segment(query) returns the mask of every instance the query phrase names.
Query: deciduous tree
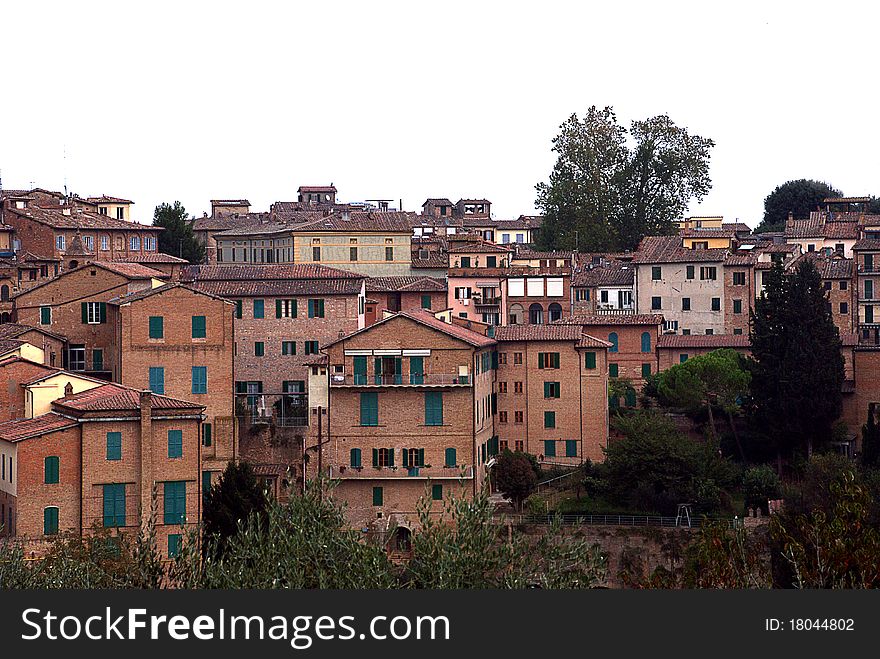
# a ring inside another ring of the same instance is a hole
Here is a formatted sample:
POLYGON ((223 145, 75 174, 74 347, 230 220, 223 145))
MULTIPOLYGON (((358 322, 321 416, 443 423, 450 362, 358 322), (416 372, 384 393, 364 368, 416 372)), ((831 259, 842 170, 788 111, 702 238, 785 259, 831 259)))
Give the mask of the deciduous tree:
POLYGON ((205 256, 205 247, 195 238, 190 220, 185 208, 178 200, 172 204, 162 203, 154 209, 153 225, 165 228, 159 234, 158 245, 161 252, 182 258, 194 264, 203 263, 205 256))
POLYGON ((784 231, 789 212, 796 219, 807 219, 811 211, 815 211, 825 197, 840 197, 843 193, 824 182, 807 179, 790 180, 777 187, 764 200, 764 215, 762 221, 754 232, 784 231))

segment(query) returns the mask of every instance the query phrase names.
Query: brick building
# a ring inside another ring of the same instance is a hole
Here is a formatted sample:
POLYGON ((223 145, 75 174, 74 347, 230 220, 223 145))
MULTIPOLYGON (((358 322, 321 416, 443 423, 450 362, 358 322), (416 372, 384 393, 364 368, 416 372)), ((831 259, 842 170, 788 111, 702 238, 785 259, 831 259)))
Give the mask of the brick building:
POLYGON ((199 427, 202 417, 200 405, 111 384, 97 384, 94 388, 71 394, 68 386, 62 397, 52 402, 50 411, 37 416, 0 423, 0 489, 4 494, 1 504, 10 533, 38 547, 59 532, 89 533, 94 526, 134 534, 156 509, 156 532, 160 551, 165 555, 175 555, 187 526, 195 525, 202 515, 199 470, 199 427))
POLYGON ((584 333, 609 343, 607 359, 609 378, 627 379, 632 385, 632 391, 627 393, 625 402, 627 406, 634 406, 636 402, 636 392, 641 390, 647 376, 656 373, 658 369, 656 348, 661 335, 664 322, 663 316, 658 314, 609 314, 605 315, 575 315, 563 319, 560 324, 578 325, 584 333))
POLYGON ((416 276, 404 276, 402 277, 383 277, 367 278, 365 287, 367 299, 365 323, 369 325, 382 318, 384 311, 396 312, 424 309, 437 311, 445 309, 447 304, 447 284, 444 279, 416 276))
POLYGON ((86 372, 105 379, 119 380, 115 326, 107 321, 107 302, 115 297, 149 289, 163 284, 164 273, 142 265, 130 263, 90 262, 18 294, 14 297, 15 314, 18 322, 44 329, 67 338, 67 349, 62 356, 61 365, 71 370, 86 372))
POLYGON ((509 249, 481 239, 460 239, 450 243, 448 249, 448 290, 446 307, 451 309, 453 316, 499 325, 504 323, 505 306, 504 293, 504 282, 509 272, 509 249))
POLYGON ((749 337, 746 333, 739 335, 685 335, 665 334, 660 336, 657 343, 657 350, 659 370, 663 371, 677 364, 683 363, 691 358, 709 353, 715 350, 726 348, 734 349, 745 355, 750 355, 750 344, 749 337))
POLYGON ((533 453, 542 462, 550 464, 578 464, 585 460, 602 461, 608 437, 608 384, 607 351, 612 344, 585 334, 580 325, 514 325, 498 328, 495 335, 498 342, 497 399, 496 429, 499 439, 499 448, 533 453))
POLYGON ((341 481, 334 494, 346 500, 348 517, 354 526, 386 528, 393 523, 410 529, 416 522, 416 501, 426 495, 435 511, 443 510, 441 500, 451 494, 472 496, 482 483, 486 464, 498 450, 493 420, 495 340, 479 332, 440 320, 426 311, 401 312, 325 346, 329 361, 329 417, 325 427, 323 467, 330 476, 341 481))
POLYGON ((121 384, 141 390, 149 389, 156 394, 192 401, 204 407, 206 417, 202 427, 201 465, 205 485, 213 473, 214 479, 235 456, 233 374, 234 333, 233 326, 234 302, 173 283, 111 299, 108 303, 110 307, 109 322, 115 325, 117 358, 121 384))
POLYGON ((880 345, 880 231, 875 237, 865 237, 854 243, 853 250, 855 265, 855 292, 857 305, 853 320, 860 337, 860 344, 876 346, 880 345))
POLYGON ((48 366, 60 366, 66 345, 66 338, 42 328, 15 323, 0 324, 0 341, 13 339, 23 341, 43 350, 44 356, 43 363, 48 366))
POLYGON ((621 313, 634 313, 635 307, 633 294, 634 288, 634 267, 627 262, 600 258, 598 263, 589 262, 582 265, 578 265, 572 275, 572 314, 621 313))

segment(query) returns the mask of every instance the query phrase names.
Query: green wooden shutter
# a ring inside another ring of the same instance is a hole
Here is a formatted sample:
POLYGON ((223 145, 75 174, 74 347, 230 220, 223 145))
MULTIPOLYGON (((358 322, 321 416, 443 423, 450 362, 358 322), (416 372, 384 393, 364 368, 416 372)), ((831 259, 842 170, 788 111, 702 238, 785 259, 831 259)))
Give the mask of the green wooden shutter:
POLYGON ((164 335, 164 322, 162 316, 150 316, 148 320, 149 330, 148 336, 152 339, 161 339, 164 335))
POLYGON ((183 447, 182 442, 182 430, 168 430, 168 458, 181 458, 183 453, 182 450, 183 447))
POLYGON ((540 369, 544 369, 545 367, 545 353, 539 353, 538 356, 538 368, 540 369))
POLYGON ((407 448, 402 448, 402 463, 403 467, 416 466, 414 465, 410 465, 409 460, 409 452, 407 448))
POLYGON ((425 425, 434 426, 438 426, 443 425, 443 407, 442 392, 425 392, 425 425))
POLYGON ((373 487, 372 494, 372 502, 373 506, 383 506, 383 487, 373 487))
POLYGON ((544 382, 544 399, 552 397, 551 388, 551 383, 549 382, 544 382))
POLYGON ((51 307, 40 307, 40 323, 44 325, 51 325, 51 307))
POLYGON ((597 365, 597 360, 596 353, 592 351, 585 352, 585 365, 586 369, 596 369, 597 365))
POLYGON ((375 468, 379 466, 379 455, 378 453, 379 449, 373 447, 372 452, 372 464, 375 468))
POLYGON ((426 309, 431 309, 431 296, 429 295, 422 295, 421 298, 421 308, 426 309))
POLYGON ((560 353, 551 353, 551 367, 555 369, 560 369, 560 353))
POLYGON ((235 317, 240 320, 243 316, 243 301, 238 299, 235 303, 235 317))
POLYGON ((378 394, 375 392, 362 392, 360 395, 360 421, 362 426, 374 426, 378 425, 378 394))
POLYGON ((99 323, 106 323, 106 302, 99 302, 99 323))
POLYGON ((556 457, 556 440, 544 440, 544 455, 547 457, 556 457))
POLYGON ((566 457, 577 457, 577 440, 566 440, 565 445, 566 457))
POLYGON ((424 384, 424 358, 420 356, 418 357, 409 357, 410 371, 410 384, 424 384))
POLYGON ((619 364, 613 363, 609 365, 609 376, 612 377, 618 377, 619 370, 618 365, 619 364))
POLYGON ((206 316, 192 316, 192 338, 206 338, 206 316))
POLYGON ((455 467, 457 464, 456 448, 446 448, 445 453, 445 467, 455 467))
POLYGON ((277 299, 275 300, 276 314, 276 318, 281 318, 282 316, 282 301, 281 299, 277 299))
POLYGON ((211 481, 211 471, 202 471, 202 495, 204 499, 209 495, 212 486, 211 481))
POLYGON ((59 526, 58 507, 49 507, 44 509, 44 534, 48 535, 57 534, 59 526))
POLYGON ((182 534, 168 534, 168 558, 174 558, 178 556, 180 552, 182 541, 182 534))
POLYGON ((555 411, 544 411, 544 428, 556 428, 555 417, 555 411))
POLYGON ((298 314, 298 306, 297 301, 296 299, 292 299, 290 300, 291 306, 291 317, 296 318, 298 314))
POLYGON ((203 445, 206 447, 210 447, 212 444, 212 423, 203 423, 203 445))
POLYGON ((88 316, 87 303, 82 301, 81 306, 81 317, 83 325, 88 323, 88 316))
POLYGON ((390 466, 394 466, 395 461, 394 454, 395 453, 394 448, 387 448, 386 450, 388 453, 388 465, 390 466))
POLYGON ((354 373, 353 384, 366 384, 367 366, 367 360, 366 356, 355 356, 353 360, 354 373))
POLYGON ((352 448, 350 451, 350 467, 361 467, 361 449, 357 448, 352 448))
POLYGON ((106 436, 106 460, 121 460, 121 432, 108 432, 106 436))
POLYGON ((185 482, 164 482, 164 491, 163 518, 164 524, 171 525, 182 524, 185 520, 186 510, 185 487, 185 482))
POLYGON ((256 319, 260 319, 264 318, 264 299, 254 299, 253 304, 253 317, 256 319))
POLYGON ((432 500, 435 500, 439 501, 443 499, 443 488, 442 484, 433 484, 432 487, 432 500))
POLYGON ((57 484, 59 481, 59 456, 47 456, 44 460, 44 484, 57 484))
POLYGON ((424 448, 419 448, 418 451, 418 466, 420 467, 424 467, 425 463, 424 454, 424 448))

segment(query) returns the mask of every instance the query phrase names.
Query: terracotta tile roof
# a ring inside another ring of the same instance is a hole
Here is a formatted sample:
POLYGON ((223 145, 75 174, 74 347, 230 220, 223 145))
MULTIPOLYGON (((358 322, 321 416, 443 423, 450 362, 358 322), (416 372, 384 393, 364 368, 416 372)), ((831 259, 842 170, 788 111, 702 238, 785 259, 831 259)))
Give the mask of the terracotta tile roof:
POLYGON ((600 266, 583 269, 574 273, 572 277, 572 287, 619 286, 632 287, 634 282, 634 268, 617 262, 612 262, 604 266, 600 266))
POLYGON ((864 238, 855 242, 853 249, 855 251, 875 251, 880 250, 880 239, 864 239, 864 238))
POLYGON ((0 339, 7 339, 16 338, 27 332, 34 331, 47 335, 60 340, 67 340, 62 336, 39 327, 16 323, 4 323, 0 325, 0 339))
POLYGON ((453 246, 448 248, 448 253, 452 254, 483 253, 509 253, 511 249, 485 240, 466 242, 462 244, 453 246))
POLYGON ((15 442, 57 431, 78 426, 78 422, 55 413, 51 412, 29 419, 21 419, 8 421, 0 424, 0 439, 11 442, 15 442))
POLYGON ((589 325, 658 325, 664 323, 664 317, 660 314, 575 314, 553 322, 552 324, 565 324, 586 326, 589 325))
POLYGON ((135 292, 130 294, 118 296, 108 300, 108 304, 118 305, 124 305, 160 294, 170 290, 179 288, 190 292, 219 300, 231 305, 233 303, 225 298, 215 295, 178 283, 167 283, 158 287, 135 292))
MULTIPOLYGON (((140 411, 140 394, 138 390, 113 383, 109 383, 104 385, 63 398, 53 402, 53 406, 80 412, 121 411, 140 411)), ((204 409, 203 405, 152 393, 151 399, 152 409, 173 410, 189 410, 204 409)))
POLYGON ((414 269, 436 269, 440 268, 445 269, 448 265, 448 257, 446 254, 439 252, 433 252, 425 259, 418 258, 414 255, 411 260, 411 267, 414 269))
POLYGON ((365 279, 365 275, 317 264, 228 264, 224 265, 192 265, 183 268, 181 272, 181 281, 201 281, 216 280, 221 281, 238 280, 255 281, 301 279, 307 280, 316 279, 365 279))
POLYGON ((250 206, 251 204, 249 200, 245 199, 213 199, 209 201, 212 205, 227 206, 250 206))
POLYGON ((762 252, 770 254, 779 253, 790 254, 799 251, 800 247, 798 244, 788 243, 771 243, 771 244, 761 249, 762 252))
POLYGON ((369 331, 395 318, 403 317, 462 341, 476 347, 488 347, 496 344, 496 340, 480 333, 461 326, 446 322, 435 317, 432 313, 423 311, 401 311, 380 320, 372 325, 354 332, 322 346, 322 349, 348 339, 355 335, 369 331))
POLYGON ((0 354, 10 352, 17 349, 26 342, 22 340, 4 338, 0 340, 0 354))
POLYGON ((452 206, 453 204, 449 199, 445 198, 429 198, 422 204, 422 208, 430 203, 435 205, 439 205, 452 206))
POLYGON ((510 244, 514 249, 515 255, 514 259, 570 259, 574 260, 578 253, 572 250, 548 251, 536 251, 525 245, 517 243, 510 244))
POLYGON ((462 198, 456 203, 461 204, 490 204, 491 202, 486 199, 466 199, 462 198))
POLYGON ((325 280, 311 279, 292 280, 246 281, 237 280, 227 281, 196 281, 189 283, 193 289, 209 294, 226 298, 251 297, 288 297, 310 295, 358 295, 361 290, 360 280, 342 279, 329 279, 325 280))
POLYGON ((607 348, 612 346, 613 344, 607 341, 591 336, 587 334, 583 334, 576 347, 581 348, 607 348))
MULTIPOLYGON (((316 221, 326 216, 326 213, 322 210, 317 211, 309 207, 305 204, 301 204, 297 202, 277 202, 270 208, 270 216, 272 220, 292 225, 298 225, 316 221)), ((327 207, 334 210, 345 210, 348 206, 340 205, 334 205, 327 207)))
POLYGON ((366 289, 367 293, 374 292, 393 292, 414 291, 418 292, 427 291, 447 291, 447 284, 445 280, 436 278, 417 276, 393 276, 391 277, 376 277, 366 279, 366 289))
POLYGON ((860 234, 859 225, 853 222, 839 222, 835 221, 826 223, 824 229, 823 237, 830 239, 858 239, 860 234))
POLYGON ((97 266, 130 279, 136 279, 167 278, 167 274, 139 263, 115 261, 92 261, 88 263, 97 266))
POLYGON ((750 348, 749 336, 745 334, 740 335, 726 334, 702 335, 692 335, 662 334, 657 341, 657 348, 750 348))
POLYGON ((257 224, 249 224, 224 230, 215 234, 215 238, 218 239, 241 236, 259 236, 285 234, 291 232, 291 227, 289 224, 268 222, 257 224))
POLYGON ((131 263, 138 263, 143 264, 147 263, 168 264, 187 264, 188 260, 171 255, 159 252, 147 252, 134 255, 120 255, 119 258, 114 259, 114 262, 131 263))
POLYGON ((333 193, 338 192, 334 185, 326 186, 310 186, 300 186, 297 192, 302 193, 314 192, 317 193, 333 193))
POLYGON ((648 264, 657 263, 719 262, 724 260, 728 253, 727 249, 689 249, 681 246, 681 236, 650 236, 643 238, 633 256, 632 262, 648 264))
POLYGON ((504 219, 482 218, 466 217, 462 218, 462 222, 463 226, 483 227, 494 227, 499 230, 509 230, 513 231, 517 230, 534 229, 539 228, 542 224, 543 220, 543 216, 528 216, 522 215, 515 219, 504 219))
POLYGON ((348 214, 348 219, 344 219, 342 213, 333 213, 318 220, 293 227, 293 232, 333 232, 350 231, 388 233, 404 233, 411 234, 413 227, 421 225, 423 218, 418 214, 407 212, 390 211, 386 212, 370 211, 366 212, 352 212, 348 214))
POLYGON ((583 331, 580 325, 549 324, 531 325, 510 325, 499 327, 495 330, 495 337, 498 342, 511 341, 579 341, 583 335, 583 331))
POLYGON ((829 215, 820 212, 811 214, 810 219, 802 220, 786 220, 785 234, 786 238, 804 238, 857 239, 859 235, 859 225, 857 219, 862 214, 850 214, 846 217, 842 217, 843 214, 836 213, 829 215))
POLYGON ((261 223, 269 221, 269 213, 262 212, 260 213, 249 213, 235 214, 226 216, 197 218, 192 224, 193 231, 222 231, 244 226, 259 226, 261 223))
POLYGON ((717 228, 708 227, 694 228, 686 228, 679 231, 679 236, 690 238, 735 238, 738 232, 736 228, 723 227, 717 228))
POLYGON ((812 261, 823 279, 848 279, 852 278, 853 270, 853 259, 829 257, 819 252, 806 252, 791 262, 788 267, 792 269, 796 268, 800 263, 806 260, 812 261))
POLYGON ((81 229, 131 231, 150 231, 155 232, 164 231, 162 227, 150 225, 144 225, 128 221, 115 219, 89 210, 73 208, 70 215, 65 215, 60 206, 56 208, 47 208, 29 205, 27 209, 20 209, 10 208, 8 211, 21 217, 30 219, 57 229, 81 229))
POLYGON ((87 197, 86 200, 87 201, 94 204, 111 203, 118 204, 134 204, 134 202, 130 200, 122 198, 115 197, 104 195, 97 197, 87 197))

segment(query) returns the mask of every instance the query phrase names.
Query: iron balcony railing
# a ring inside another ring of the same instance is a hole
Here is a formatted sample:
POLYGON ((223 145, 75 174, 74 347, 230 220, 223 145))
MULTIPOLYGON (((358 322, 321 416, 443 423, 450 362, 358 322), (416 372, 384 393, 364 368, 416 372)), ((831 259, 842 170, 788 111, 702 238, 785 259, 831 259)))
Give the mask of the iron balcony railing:
POLYGON ((596 315, 630 315, 634 314, 634 309, 632 305, 622 307, 618 308, 596 308, 596 315))
POLYGON ((235 417, 250 425, 267 424, 284 427, 307 427, 309 423, 309 414, 308 395, 304 393, 240 393, 235 395, 235 417))
POLYGON ((368 464, 356 467, 345 465, 331 466, 329 472, 330 478, 347 479, 381 479, 464 479, 469 480, 474 478, 474 469, 471 465, 467 467, 455 466, 448 467, 442 466, 410 467, 401 466, 385 467, 376 467, 368 464))
POLYGON ((398 374, 388 375, 346 374, 332 374, 330 380, 331 386, 342 387, 385 386, 468 386, 472 383, 469 375, 434 373, 420 374, 414 373, 407 375, 398 374))

